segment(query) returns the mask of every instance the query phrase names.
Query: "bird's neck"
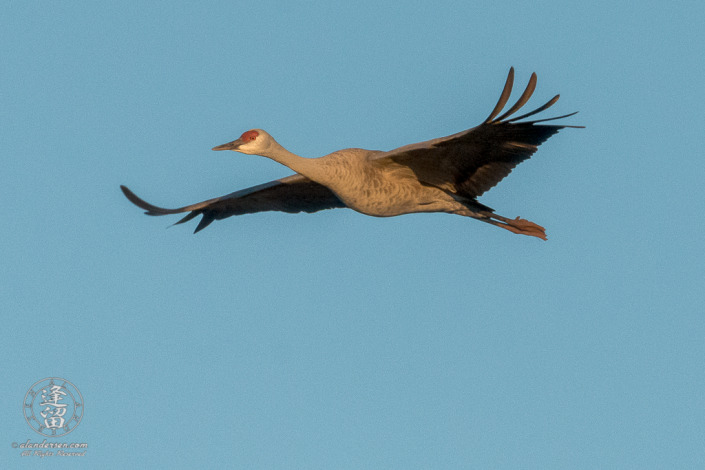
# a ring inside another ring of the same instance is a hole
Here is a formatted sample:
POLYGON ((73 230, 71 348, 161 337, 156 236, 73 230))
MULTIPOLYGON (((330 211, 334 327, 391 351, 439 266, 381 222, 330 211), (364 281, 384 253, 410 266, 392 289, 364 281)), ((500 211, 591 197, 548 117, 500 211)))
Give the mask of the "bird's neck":
POLYGON ((305 158, 288 151, 274 140, 269 147, 264 151, 260 153, 263 156, 269 158, 314 181, 321 183, 325 182, 326 176, 325 169, 323 165, 318 164, 317 159, 305 158))

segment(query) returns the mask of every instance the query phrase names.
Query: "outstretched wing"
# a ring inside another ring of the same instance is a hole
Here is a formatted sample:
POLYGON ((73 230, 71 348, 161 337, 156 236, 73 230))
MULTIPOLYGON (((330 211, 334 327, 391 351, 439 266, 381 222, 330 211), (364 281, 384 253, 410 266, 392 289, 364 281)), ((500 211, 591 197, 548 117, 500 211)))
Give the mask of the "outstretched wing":
POLYGON ((132 203, 145 210, 145 214, 155 216, 189 212, 186 216, 180 220, 176 224, 184 223, 199 215, 203 216, 194 232, 198 232, 214 221, 237 215, 267 211, 279 211, 291 213, 305 212, 310 213, 326 209, 346 207, 344 203, 332 192, 326 187, 314 182, 303 176, 298 174, 234 192, 230 194, 198 203, 175 209, 167 209, 155 206, 141 199, 125 186, 120 186, 123 193, 132 203))
POLYGON ((497 117, 509 100, 514 80, 514 71, 512 67, 497 105, 487 119, 479 126, 450 136, 409 145, 375 156, 374 160, 380 164, 386 161, 408 166, 420 181, 433 185, 473 200, 494 186, 511 172, 514 167, 531 156, 544 141, 565 127, 583 127, 563 125, 547 125, 538 123, 569 117, 576 113, 540 120, 517 122, 547 109, 558 101, 559 94, 536 110, 511 119, 507 119, 527 103, 536 87, 536 73, 532 74, 527 87, 519 99, 507 112, 497 117))

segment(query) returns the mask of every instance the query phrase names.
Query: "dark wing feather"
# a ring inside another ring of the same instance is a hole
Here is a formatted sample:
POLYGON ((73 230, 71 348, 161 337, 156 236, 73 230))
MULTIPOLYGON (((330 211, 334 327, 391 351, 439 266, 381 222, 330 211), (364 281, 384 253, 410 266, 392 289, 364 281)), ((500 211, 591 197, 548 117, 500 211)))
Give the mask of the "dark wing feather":
POLYGON ((496 118, 509 101, 515 71, 511 68, 505 86, 498 102, 490 115, 481 125, 469 130, 446 137, 406 146, 381 154, 374 158, 381 164, 387 161, 408 166, 422 182, 439 187, 470 199, 476 198, 494 186, 511 172, 514 167, 531 156, 537 149, 539 145, 565 127, 582 127, 578 126, 536 124, 541 122, 564 118, 576 113, 557 117, 525 122, 514 122, 520 119, 528 117, 549 108, 558 100, 558 95, 536 110, 513 119, 508 119, 528 102, 536 86, 536 75, 532 74, 527 87, 517 102, 507 112, 496 118))
POLYGON ((292 176, 245 189, 220 197, 175 209, 167 209, 152 205, 138 197, 125 186, 121 186, 121 190, 130 202, 145 210, 145 214, 155 216, 189 212, 186 216, 180 220, 176 224, 184 223, 199 215, 203 216, 194 233, 200 231, 214 221, 236 215, 240 215, 265 211, 278 211, 292 213, 305 212, 310 213, 326 209, 346 207, 344 203, 327 188, 300 175, 292 176))

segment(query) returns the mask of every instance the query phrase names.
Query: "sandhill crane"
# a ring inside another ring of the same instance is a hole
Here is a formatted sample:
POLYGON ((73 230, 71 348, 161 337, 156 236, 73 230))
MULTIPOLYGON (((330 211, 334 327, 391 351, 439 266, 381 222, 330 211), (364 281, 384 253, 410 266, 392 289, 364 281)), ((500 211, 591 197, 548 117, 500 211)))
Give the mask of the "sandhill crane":
POLYGON ((202 215, 194 233, 208 226, 211 222, 232 216, 263 211, 304 212, 310 213, 325 209, 347 207, 367 215, 382 217, 421 212, 444 212, 470 217, 516 233, 546 239, 544 227, 518 217, 511 219, 496 214, 494 210, 478 202, 477 198, 494 186, 511 172, 514 167, 531 156, 540 144, 563 128, 579 126, 537 124, 572 116, 576 113, 545 119, 517 122, 547 109, 559 99, 557 95, 541 107, 520 116, 508 119, 528 102, 536 86, 536 73, 532 74, 525 90, 516 103, 498 118, 511 95, 515 69, 511 68, 499 101, 486 120, 477 127, 449 136, 409 145, 385 152, 353 148, 340 150, 319 158, 304 158, 287 151, 264 130, 253 129, 243 133, 237 140, 217 146, 213 150, 230 150, 267 157, 293 170, 297 174, 177 209, 166 209, 155 206, 139 198, 124 185, 120 188, 131 202, 145 210, 147 215, 163 215, 189 212, 176 225, 202 215))

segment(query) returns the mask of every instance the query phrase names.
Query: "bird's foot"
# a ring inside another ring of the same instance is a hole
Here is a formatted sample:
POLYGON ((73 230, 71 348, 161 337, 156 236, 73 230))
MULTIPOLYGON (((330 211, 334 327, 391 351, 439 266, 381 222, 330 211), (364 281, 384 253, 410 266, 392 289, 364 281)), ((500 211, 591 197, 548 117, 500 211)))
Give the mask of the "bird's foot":
POLYGON ((543 240, 547 240, 544 227, 522 218, 518 217, 511 219, 492 213, 486 213, 487 219, 483 220, 494 225, 505 229, 517 234, 537 237, 543 240))
POLYGON ((503 228, 506 228, 514 233, 530 236, 533 236, 547 241, 545 230, 545 228, 525 219, 521 219, 520 217, 516 217, 514 220, 508 219, 503 221, 508 225, 503 228))

